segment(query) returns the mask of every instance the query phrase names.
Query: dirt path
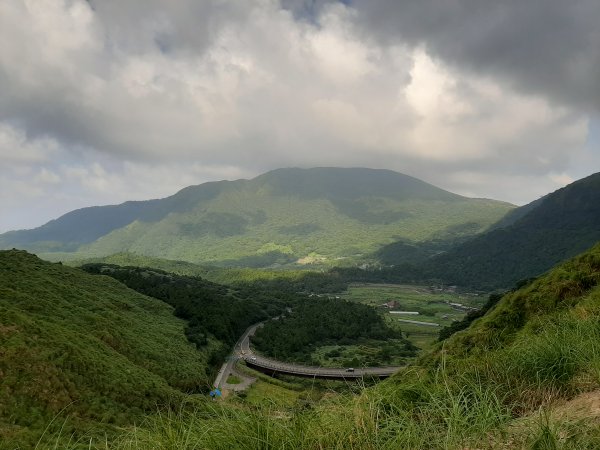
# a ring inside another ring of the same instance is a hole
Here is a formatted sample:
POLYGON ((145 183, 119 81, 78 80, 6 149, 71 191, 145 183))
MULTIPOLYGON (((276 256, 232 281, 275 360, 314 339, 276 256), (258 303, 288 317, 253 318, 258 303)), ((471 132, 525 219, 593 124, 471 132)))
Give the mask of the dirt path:
POLYGON ((242 380, 240 383, 234 384, 227 383, 227 380, 223 380, 221 384, 223 390, 230 390, 236 392, 242 391, 246 389, 257 380, 257 378, 248 376, 235 369, 230 370, 230 374, 235 376, 242 380))

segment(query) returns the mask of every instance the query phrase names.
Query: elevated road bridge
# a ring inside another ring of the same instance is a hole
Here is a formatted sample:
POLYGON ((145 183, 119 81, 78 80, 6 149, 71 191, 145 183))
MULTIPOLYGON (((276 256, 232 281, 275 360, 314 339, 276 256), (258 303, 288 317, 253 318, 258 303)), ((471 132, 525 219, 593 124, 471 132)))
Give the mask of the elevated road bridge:
POLYGON ((370 378, 386 378, 392 375, 400 369, 400 367, 378 367, 356 368, 329 368, 301 365, 290 363, 280 361, 258 355, 253 352, 250 346, 250 338, 263 323, 259 323, 254 325, 247 329, 236 345, 234 352, 238 359, 243 359, 247 365, 266 374, 272 375, 279 374, 284 374, 303 377, 345 380, 345 379, 370 378))

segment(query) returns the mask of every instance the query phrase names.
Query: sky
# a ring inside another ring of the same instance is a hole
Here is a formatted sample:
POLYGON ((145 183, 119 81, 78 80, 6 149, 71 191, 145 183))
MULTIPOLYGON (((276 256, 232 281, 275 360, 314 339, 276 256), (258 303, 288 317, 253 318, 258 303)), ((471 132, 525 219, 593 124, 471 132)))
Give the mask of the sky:
POLYGON ((169 196, 185 186, 221 179, 250 178, 275 168, 329 166, 386 168, 406 173, 458 194, 524 204, 600 169, 600 3, 596 0, 345 0, 1 0, 0 5, 0 231, 35 227, 76 208, 169 196))

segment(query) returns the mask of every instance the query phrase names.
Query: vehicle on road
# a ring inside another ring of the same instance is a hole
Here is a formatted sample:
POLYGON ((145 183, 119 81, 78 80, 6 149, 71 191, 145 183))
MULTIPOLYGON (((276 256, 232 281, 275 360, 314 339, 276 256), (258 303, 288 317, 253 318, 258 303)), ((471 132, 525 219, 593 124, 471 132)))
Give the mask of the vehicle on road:
POLYGON ((356 370, 353 368, 348 368, 347 367, 346 372, 353 372, 356 370))

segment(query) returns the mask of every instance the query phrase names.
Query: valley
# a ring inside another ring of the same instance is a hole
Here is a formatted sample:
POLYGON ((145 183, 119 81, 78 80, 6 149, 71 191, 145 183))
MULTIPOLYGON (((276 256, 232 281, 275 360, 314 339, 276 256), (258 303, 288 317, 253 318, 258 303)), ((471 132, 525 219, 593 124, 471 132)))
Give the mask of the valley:
MULTIPOLYGON (((534 204, 513 210, 494 224, 454 225, 440 201, 449 200, 464 220, 464 200, 390 173, 351 172, 365 177, 375 206, 405 195, 392 192, 399 182, 433 196, 437 225, 416 231, 405 217, 367 218, 375 210, 361 211, 363 196, 352 207, 340 200, 354 196, 343 170, 334 186, 320 171, 269 173, 259 184, 254 179, 243 183, 263 189, 281 196, 300 184, 304 202, 331 190, 327 201, 363 225, 366 234, 346 233, 343 225, 329 225, 336 240, 323 233, 301 253, 293 233, 307 236, 318 232, 314 225, 286 229, 287 238, 263 253, 237 237, 233 248, 251 249, 245 257, 210 248, 207 236, 227 247, 237 226, 230 216, 197 216, 205 236, 186 249, 196 256, 164 251, 174 243, 155 235, 157 245, 150 253, 119 238, 104 252, 86 252, 97 243, 83 244, 73 251, 40 254, 52 263, 24 250, 0 250, 0 448, 196 449, 257 448, 257 441, 269 448, 346 448, 349 441, 356 448, 485 448, 488 439, 531 447, 542 432, 536 429, 536 411, 544 410, 554 440, 583 449, 600 442, 591 422, 578 426, 578 436, 566 435, 557 411, 573 398, 600 390, 597 320, 600 271, 598 244, 572 258, 563 257, 578 248, 596 239, 596 177, 587 179, 550 194, 534 204), (524 254, 511 271, 506 266, 515 247, 537 244, 536 251, 524 254), (388 234, 377 234, 386 227, 406 234, 394 243, 388 234), (358 251, 347 258, 337 251, 351 241, 358 251), (473 266, 482 256, 479 245, 487 249, 493 260, 473 266), (376 202, 374 189, 384 188, 387 201, 376 202), (562 217, 556 224, 547 217, 552 211, 562 217), (551 246, 540 243, 550 235, 557 239, 551 246), (388 181, 375 185, 370 177, 377 175, 388 181), (562 258, 555 267, 543 272, 554 258, 562 258), (580 198, 576 215, 571 207, 575 197, 580 198)), ((319 223, 306 203, 291 203, 298 211, 285 217, 296 224, 319 223)), ((148 224, 179 217, 170 212, 158 219, 138 204, 148 224)), ((235 192, 242 203, 255 204, 236 187, 227 186, 225 198, 235 192)), ((195 204, 200 187, 178 195, 195 204)), ((203 201, 221 196, 219 184, 203 201)), ((135 224, 130 227, 131 235, 145 234, 135 224)), ((36 236, 41 230, 9 236, 36 236)))

